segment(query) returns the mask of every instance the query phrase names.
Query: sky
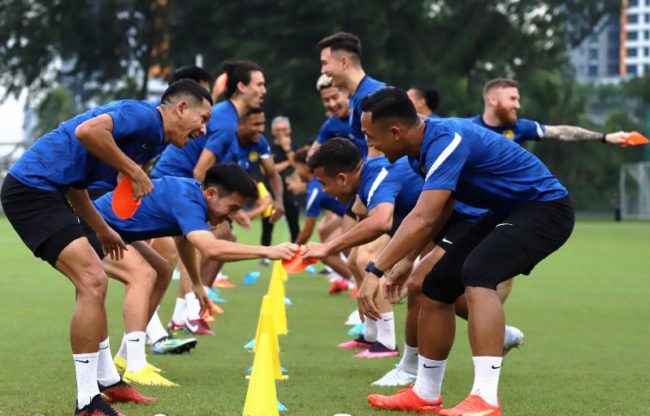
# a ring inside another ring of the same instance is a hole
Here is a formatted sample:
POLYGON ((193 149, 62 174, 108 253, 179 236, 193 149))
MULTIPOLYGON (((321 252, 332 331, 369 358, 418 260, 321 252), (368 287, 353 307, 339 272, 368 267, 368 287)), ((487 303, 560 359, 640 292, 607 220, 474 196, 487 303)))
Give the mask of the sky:
MULTIPOLYGON (((19 101, 12 97, 8 98, 5 102, 0 103, 0 143, 15 142, 21 141, 23 137, 22 127, 23 121, 24 94, 19 101)), ((0 145, 0 156, 10 151, 11 147, 0 145)), ((0 96, 4 94, 4 90, 0 89, 0 96)))

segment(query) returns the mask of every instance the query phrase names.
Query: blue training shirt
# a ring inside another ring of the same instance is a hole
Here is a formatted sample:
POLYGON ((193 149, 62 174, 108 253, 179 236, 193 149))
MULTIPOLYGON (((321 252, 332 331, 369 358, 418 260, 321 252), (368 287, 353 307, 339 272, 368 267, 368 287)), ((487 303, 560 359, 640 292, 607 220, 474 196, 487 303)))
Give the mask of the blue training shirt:
POLYGON ((238 113, 230 100, 225 100, 213 106, 211 117, 206 127, 207 134, 190 141, 181 149, 171 146, 165 149, 151 173, 151 177, 158 178, 165 176, 193 177, 193 172, 200 155, 204 149, 211 151, 217 157, 217 162, 221 162, 227 154, 231 145, 235 140, 238 124, 238 113))
POLYGON ((267 140, 263 135, 260 135, 258 142, 254 142, 244 146, 240 145, 238 138, 235 139, 225 157, 219 162, 224 163, 234 162, 237 163, 251 176, 259 172, 259 168, 260 160, 271 157, 271 150, 267 140))
POLYGON ((211 231, 207 221, 208 215, 208 208, 199 182, 191 178, 169 177, 152 180, 154 187, 151 193, 143 197, 141 204, 135 214, 130 219, 124 220, 114 215, 111 205, 113 192, 108 193, 92 202, 100 214, 111 227, 118 232, 125 241, 130 242, 169 236, 183 236, 192 231, 204 230, 211 231))
POLYGON ((542 137, 545 131, 545 126, 535 121, 527 119, 518 119, 513 125, 495 127, 486 125, 481 115, 477 115, 468 119, 480 126, 502 135, 516 143, 521 144, 526 141, 532 140, 539 141, 542 137))
POLYGON ((305 217, 318 217, 322 208, 323 209, 329 210, 342 217, 347 208, 347 205, 341 203, 334 197, 324 191, 321 185, 315 177, 307 185, 307 190, 305 200, 305 217))
POLYGON ((363 143, 365 147, 365 152, 362 152, 362 155, 367 155, 367 144, 365 136, 362 130, 361 121, 361 116, 362 112, 361 107, 361 103, 364 98, 376 91, 386 86, 386 84, 380 81, 374 79, 367 75, 365 75, 357 87, 356 91, 349 97, 349 124, 352 136, 355 140, 355 145, 358 141, 363 143))
POLYGON ((113 125, 112 134, 118 147, 129 157, 138 164, 144 164, 160 153, 164 144, 164 137, 162 117, 156 108, 143 101, 131 100, 119 100, 90 110, 62 123, 54 130, 40 138, 22 155, 9 171, 12 176, 23 184, 40 190, 66 192, 69 186, 84 190, 90 183, 106 180, 115 182, 117 174, 116 170, 89 152, 75 134, 76 128, 84 122, 97 116, 107 114, 111 117, 113 125))
POLYGON ((412 170, 406 157, 401 158, 392 164, 383 156, 366 159, 362 168, 360 185, 358 193, 360 199, 369 211, 381 203, 389 203, 393 205, 395 214, 403 218, 410 212, 417 202, 423 185, 423 179, 412 170))
POLYGON ((360 151, 363 159, 367 157, 368 148, 365 139, 359 139, 352 134, 352 131, 350 126, 349 117, 343 118, 333 117, 329 117, 323 124, 316 139, 317 142, 322 145, 329 139, 337 137, 346 138, 352 141, 360 151))
POLYGON ((452 190, 454 198, 474 207, 486 208, 496 212, 507 212, 519 204, 524 202, 557 200, 567 195, 568 191, 550 172, 542 162, 531 153, 496 133, 478 126, 468 119, 449 118, 436 120, 426 120, 423 141, 418 159, 411 159, 412 167, 423 174, 425 179, 423 190, 452 190))

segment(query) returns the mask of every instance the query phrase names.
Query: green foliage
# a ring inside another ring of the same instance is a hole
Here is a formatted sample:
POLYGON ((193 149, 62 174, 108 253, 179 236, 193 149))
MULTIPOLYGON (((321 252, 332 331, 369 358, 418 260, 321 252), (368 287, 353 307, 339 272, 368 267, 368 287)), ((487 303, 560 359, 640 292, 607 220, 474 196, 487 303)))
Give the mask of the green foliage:
POLYGON ((77 114, 79 109, 75 104, 73 95, 70 91, 62 87, 56 87, 48 92, 36 107, 36 111, 38 122, 34 130, 35 137, 39 137, 47 133, 56 127, 60 123, 69 119, 77 114))

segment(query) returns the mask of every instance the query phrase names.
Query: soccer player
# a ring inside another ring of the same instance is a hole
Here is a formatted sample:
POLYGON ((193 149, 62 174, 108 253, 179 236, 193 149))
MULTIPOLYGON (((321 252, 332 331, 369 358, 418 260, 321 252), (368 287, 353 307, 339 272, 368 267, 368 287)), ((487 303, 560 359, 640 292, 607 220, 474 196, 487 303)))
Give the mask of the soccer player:
MULTIPOLYGON (((215 238, 210 230, 241 209, 246 199, 258 197, 256 185, 242 168, 235 164, 220 165, 208 169, 202 185, 197 181, 189 178, 168 177, 153 180, 155 188, 143 201, 134 216, 127 220, 119 219, 111 210, 112 192, 95 200, 94 205, 110 226, 137 249, 128 251, 132 258, 129 264, 139 266, 127 268, 116 261, 109 259, 104 260, 106 271, 125 280, 144 275, 156 275, 156 268, 151 266, 151 259, 161 258, 149 245, 141 243, 149 238, 166 237, 182 237, 174 239, 178 252, 192 282, 192 289, 204 309, 207 303, 195 256, 197 250, 205 258, 211 258, 222 262, 264 257, 275 259, 290 259, 299 246, 289 243, 271 247, 249 246, 215 238)), ((127 345, 128 365, 123 379, 136 383, 169 386, 175 385, 156 373, 156 368, 146 364, 144 357, 144 331, 144 326, 162 297, 171 277, 170 267, 163 284, 151 284, 147 287, 146 300, 139 304, 139 313, 131 315, 140 318, 130 320, 131 328, 127 330, 127 345)))
POLYGON ((439 118, 439 116, 435 113, 439 106, 440 98, 440 94, 438 90, 434 88, 427 88, 419 86, 413 86, 407 90, 407 94, 414 105, 417 113, 422 116, 429 118, 439 118))
MULTIPOLYGON (((151 173, 152 178, 160 178, 164 176, 192 177, 201 181, 207 169, 225 158, 236 137, 239 116, 262 105, 266 92, 265 81, 262 69, 258 64, 250 61, 225 61, 223 67, 227 79, 224 94, 226 99, 213 107, 211 120, 207 127, 207 134, 194 141, 184 149, 166 148, 151 173)), ((194 296, 188 277, 181 266, 181 284, 173 316, 168 325, 170 330, 186 328, 196 335, 209 335, 213 334, 207 323, 198 314, 188 315, 187 310, 198 311, 199 303, 194 296), (184 321, 177 321, 181 317, 187 317, 184 321)), ((206 279, 217 274, 220 267, 218 262, 202 260, 201 273, 206 279)), ((282 198, 275 200, 271 221, 276 221, 284 212, 282 198)), ((169 239, 161 239, 155 243, 157 248, 163 246, 160 251, 168 253, 174 250, 173 242, 169 239)), ((214 232, 220 232, 232 239, 228 227, 220 227, 214 232)))
POLYGON ((503 135, 519 144, 529 140, 555 139, 565 141, 600 141, 604 143, 615 144, 623 143, 627 137, 628 132, 602 133, 588 130, 577 126, 559 125, 544 125, 538 122, 517 117, 520 106, 519 82, 509 79, 497 78, 489 81, 485 84, 483 93, 484 105, 484 111, 482 115, 477 115, 471 118, 474 123, 503 135))
MULTIPOLYGON (((375 317, 381 316, 374 301, 383 273, 416 248, 423 246, 441 229, 452 211, 454 199, 492 211, 481 219, 438 261, 425 279, 420 307, 418 338, 419 363, 417 380, 414 386, 391 396, 371 395, 367 398, 373 407, 438 413, 444 416, 458 416, 479 413, 486 416, 500 416, 501 412, 497 391, 501 366, 505 318, 502 305, 496 293, 496 285, 519 274, 529 274, 537 263, 559 248, 570 236, 574 223, 574 213, 569 193, 537 158, 519 146, 464 119, 421 120, 405 92, 396 88, 386 88, 364 100, 362 122, 370 146, 376 146, 392 162, 408 154, 414 168, 423 175, 425 182, 416 206, 404 220, 394 237, 376 260, 367 264, 364 282, 359 291, 360 311, 375 317), (453 344, 455 328, 454 301, 465 292, 469 308, 468 327, 475 368, 474 384, 469 396, 455 407, 443 410, 440 392, 448 354, 453 344)), ((403 282, 389 282, 385 285, 387 293, 394 292, 403 282)))
MULTIPOLYGON (((335 214, 334 219, 323 219, 319 228, 321 241, 326 242, 339 235, 342 223, 341 217, 345 214, 347 207, 332 196, 326 193, 311 171, 307 163, 308 149, 302 148, 295 153, 294 161, 296 172, 299 178, 307 184, 307 191, 305 197, 305 220, 295 243, 301 245, 307 243, 313 233, 316 224, 316 220, 322 210, 327 210, 335 214)), ((328 291, 331 295, 349 289, 349 282, 352 277, 351 271, 338 253, 324 258, 321 260, 346 281, 334 281, 328 291)))
POLYGON ((211 96, 193 80, 182 80, 169 87, 163 95, 160 106, 154 107, 145 102, 130 100, 115 101, 88 111, 60 124, 56 129, 42 137, 13 165, 2 187, 1 198, 4 210, 11 224, 34 255, 46 261, 69 279, 76 288, 76 303, 71 324, 70 335, 77 382, 76 415, 120 415, 100 396, 100 390, 111 400, 152 401, 134 391, 128 394, 129 386, 122 382, 111 358, 104 305, 107 281, 99 255, 105 253, 114 258, 121 258, 126 247, 119 235, 109 227, 93 207, 85 189, 89 183, 114 177, 118 171, 132 179, 135 199, 151 193, 153 185, 140 166, 155 156, 166 141, 181 148, 191 139, 205 133, 205 126, 210 117, 211 96), (97 234, 88 240, 75 212, 79 214, 97 234))
POLYGON ((357 139, 351 132, 349 120, 349 93, 345 89, 333 86, 331 77, 323 73, 318 79, 316 87, 320 94, 321 100, 325 108, 328 115, 327 119, 322 125, 316 138, 309 151, 309 155, 313 154, 323 143, 332 138, 337 137, 349 138, 355 143, 364 157, 367 156, 368 149, 365 139, 361 140, 357 139))
MULTIPOLYGON (((339 236, 325 243, 308 243, 303 252, 304 257, 323 258, 351 248, 367 244, 391 232, 408 213, 417 200, 423 183, 422 179, 412 170, 405 158, 392 165, 384 156, 371 157, 363 161, 360 153, 353 143, 343 138, 335 138, 328 141, 315 153, 309 159, 308 164, 325 191, 344 203, 349 203, 357 194, 368 212, 367 217, 339 236)), ((383 309, 380 315, 366 317, 366 330, 360 339, 350 342, 348 348, 368 348, 358 358, 380 358, 398 355, 399 351, 396 345, 393 308, 383 297, 378 297, 383 309)))
MULTIPOLYGON (((360 104, 363 99, 371 93, 385 86, 383 82, 376 80, 366 74, 361 63, 361 40, 355 35, 344 32, 338 32, 319 41, 316 48, 320 51, 321 71, 332 79, 332 86, 346 90, 349 94, 349 122, 352 138, 357 145, 366 142, 365 137, 362 131, 360 121, 361 113, 360 104)), ((368 152, 362 150, 362 154, 365 158, 368 152)))

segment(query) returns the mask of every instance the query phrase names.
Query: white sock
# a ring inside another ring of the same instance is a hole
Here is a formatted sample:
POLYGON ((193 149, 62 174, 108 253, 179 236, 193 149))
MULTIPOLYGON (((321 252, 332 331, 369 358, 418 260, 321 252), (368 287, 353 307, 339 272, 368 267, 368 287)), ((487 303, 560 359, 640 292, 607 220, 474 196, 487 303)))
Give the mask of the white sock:
POLYGON ((146 328, 146 333, 148 342, 152 345, 161 339, 167 337, 168 335, 167 331, 160 320, 158 313, 159 306, 152 316, 146 328))
POLYGON ((181 297, 176 299, 175 307, 173 312, 172 319, 175 322, 180 324, 184 323, 187 316, 187 304, 185 298, 181 297))
POLYGON ((474 383, 470 394, 479 396, 489 404, 494 406, 498 406, 497 392, 502 362, 502 357, 481 356, 473 357, 475 377, 474 378, 474 383))
POLYGON ((99 344, 98 360, 97 365, 97 381, 103 386, 110 386, 120 381, 120 376, 114 363, 110 348, 109 338, 108 337, 99 344))
POLYGON ((126 337, 126 332, 123 336, 120 346, 119 351, 118 349, 117 355, 125 360, 127 360, 127 356, 126 337))
POLYGON ((146 333, 142 331, 135 331, 130 333, 126 334, 127 362, 127 371, 131 372, 140 370, 147 364, 145 352, 145 341, 146 333))
POLYGON ((364 327, 363 338, 368 342, 373 343, 377 341, 377 321, 370 317, 366 315, 365 318, 365 323, 364 327))
POLYGON ((418 361, 418 365, 417 378, 413 390, 418 396, 424 400, 431 401, 437 400, 441 392, 441 387, 444 376, 447 360, 438 361, 429 359, 420 355, 418 361))
POLYGON ((399 366, 402 370, 412 374, 417 374, 418 366, 418 348, 409 346, 405 341, 404 346, 404 350, 400 361, 399 366))
POLYGON ((187 320, 195 320, 200 319, 200 304, 194 292, 188 292, 185 296, 187 307, 187 317, 186 315, 187 320))
POLYGON ((394 316, 393 312, 381 313, 381 318, 377 321, 377 341, 393 351, 396 347, 395 324, 394 316))
POLYGON ((94 396, 100 394, 97 382, 97 365, 99 352, 91 353, 73 354, 73 358, 75 366, 76 379, 77 385, 77 407, 80 409, 89 404, 94 396))

